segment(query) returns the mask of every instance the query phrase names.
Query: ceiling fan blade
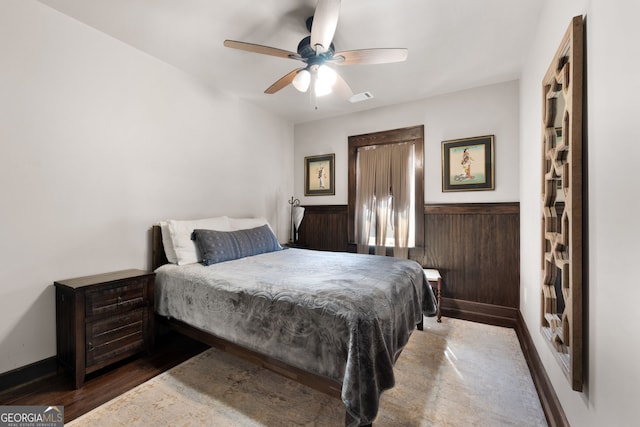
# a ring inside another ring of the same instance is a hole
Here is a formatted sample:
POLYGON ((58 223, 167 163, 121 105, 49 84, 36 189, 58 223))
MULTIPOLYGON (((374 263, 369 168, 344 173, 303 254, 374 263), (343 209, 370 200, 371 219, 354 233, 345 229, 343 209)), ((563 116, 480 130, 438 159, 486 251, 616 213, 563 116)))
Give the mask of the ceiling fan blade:
POLYGON ((338 65, 374 64, 380 64, 406 61, 408 54, 408 49, 400 48, 374 48, 372 49, 366 49, 337 52, 333 55, 333 61, 338 65))
POLYGON ((295 69, 285 75, 275 82, 270 87, 266 89, 264 93, 269 94, 273 94, 282 89, 288 85, 292 83, 298 72, 304 69, 305 67, 295 69))
POLYGON ((293 59, 302 60, 302 57, 298 54, 293 52, 267 46, 243 42, 231 40, 224 40, 224 46, 245 51, 284 58, 289 58, 293 59))
POLYGON ((338 22, 341 0, 318 0, 315 12, 313 17, 313 21, 311 31, 311 47, 315 49, 318 55, 325 52, 329 49, 332 42, 338 22))
POLYGON ((353 95, 353 91, 344 79, 336 72, 336 80, 333 86, 333 91, 340 97, 344 99, 350 99, 353 95))

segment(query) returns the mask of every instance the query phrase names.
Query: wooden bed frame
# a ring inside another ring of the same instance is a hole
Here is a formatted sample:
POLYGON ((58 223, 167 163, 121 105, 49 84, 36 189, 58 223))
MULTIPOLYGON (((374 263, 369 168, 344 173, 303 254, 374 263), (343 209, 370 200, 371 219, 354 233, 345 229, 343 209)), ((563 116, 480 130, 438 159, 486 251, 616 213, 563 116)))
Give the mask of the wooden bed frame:
MULTIPOLYGON (((259 366, 284 376, 292 380, 337 398, 341 399, 342 384, 321 376, 308 372, 252 350, 248 349, 224 339, 191 326, 176 319, 169 319, 156 314, 156 324, 160 324, 191 338, 246 360, 259 366)), ((151 266, 153 271, 168 262, 164 249, 160 226, 154 225, 151 231, 152 237, 151 266)), ((345 424, 350 420, 345 410, 345 424)))

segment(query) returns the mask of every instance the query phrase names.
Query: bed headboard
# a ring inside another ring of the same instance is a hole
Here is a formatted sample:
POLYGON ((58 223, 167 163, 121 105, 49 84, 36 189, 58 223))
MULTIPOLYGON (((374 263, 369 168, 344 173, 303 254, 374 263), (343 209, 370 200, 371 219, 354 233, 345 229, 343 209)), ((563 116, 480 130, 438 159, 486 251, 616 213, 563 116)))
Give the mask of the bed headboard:
POLYGON ((152 271, 163 265, 168 263, 168 261, 164 249, 162 237, 161 228, 159 225, 153 225, 151 231, 152 236, 151 241, 152 241, 151 260, 151 265, 152 271))

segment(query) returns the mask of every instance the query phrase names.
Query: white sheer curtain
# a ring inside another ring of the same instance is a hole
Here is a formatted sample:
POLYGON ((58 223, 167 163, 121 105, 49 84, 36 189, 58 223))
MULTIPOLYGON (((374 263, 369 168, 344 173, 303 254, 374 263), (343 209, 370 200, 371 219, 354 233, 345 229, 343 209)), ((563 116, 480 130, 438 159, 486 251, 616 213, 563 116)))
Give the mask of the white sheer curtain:
POLYGON ((375 191, 375 187, 376 169, 375 165, 376 159, 374 147, 365 147, 358 149, 358 155, 357 153, 356 192, 355 221, 355 229, 357 248, 358 253, 368 253, 369 249, 369 240, 372 218, 372 214, 376 208, 375 191))
POLYGON ((409 229, 411 213, 411 199, 413 176, 413 146, 406 143, 403 144, 393 145, 391 160, 391 187, 393 206, 392 206, 394 230, 394 256, 400 258, 408 258, 408 251, 409 229))
POLYGON ((371 230, 371 224, 375 222, 375 254, 380 255, 386 254, 387 223, 393 223, 394 247, 394 257, 408 258, 408 248, 412 181, 413 175, 413 145, 406 143, 383 145, 362 147, 358 149, 356 183, 355 227, 357 248, 359 253, 368 253, 371 230))

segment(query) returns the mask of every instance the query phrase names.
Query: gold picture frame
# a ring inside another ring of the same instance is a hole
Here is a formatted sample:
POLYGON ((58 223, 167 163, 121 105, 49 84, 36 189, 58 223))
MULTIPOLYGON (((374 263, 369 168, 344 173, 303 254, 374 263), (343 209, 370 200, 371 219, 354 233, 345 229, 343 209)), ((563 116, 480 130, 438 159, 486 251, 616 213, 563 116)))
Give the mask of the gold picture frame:
POLYGON ((495 190, 494 141, 494 134, 476 137, 442 141, 442 192, 489 190, 495 190))
POLYGON ((304 196, 335 195, 335 153, 323 155, 309 156, 304 158, 305 166, 305 187, 304 196))

